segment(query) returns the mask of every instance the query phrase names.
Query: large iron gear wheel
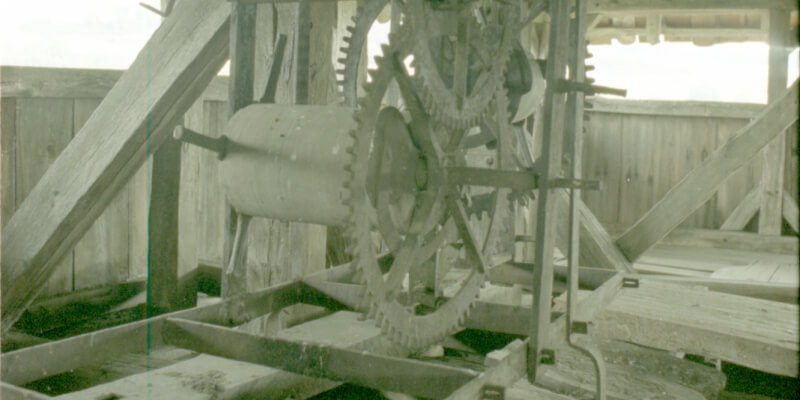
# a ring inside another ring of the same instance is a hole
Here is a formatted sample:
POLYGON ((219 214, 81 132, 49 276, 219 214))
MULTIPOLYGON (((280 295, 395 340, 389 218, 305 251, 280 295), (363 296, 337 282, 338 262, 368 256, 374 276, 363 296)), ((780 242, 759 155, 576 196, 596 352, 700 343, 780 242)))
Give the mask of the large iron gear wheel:
POLYGON ((359 68, 362 50, 364 48, 370 28, 386 5, 389 3, 389 0, 370 0, 358 8, 356 16, 352 17, 353 25, 349 25, 346 29, 349 35, 343 37, 344 44, 339 50, 344 56, 338 60, 343 64, 343 68, 338 72, 342 74, 342 79, 338 83, 343 99, 343 106, 356 107, 358 97, 357 92, 359 68))
MULTIPOLYGON (((427 226, 421 233, 408 235, 393 249, 394 261, 385 277, 378 263, 377 250, 372 236, 375 208, 368 192, 368 176, 370 172, 370 153, 373 147, 373 134, 382 108, 381 101, 390 83, 396 78, 392 57, 396 56, 401 60, 411 54, 413 38, 405 25, 398 31, 390 36, 390 44, 383 47, 383 57, 376 57, 377 70, 370 71, 371 81, 365 85, 365 97, 358 101, 359 109, 353 114, 358 126, 350 133, 354 144, 348 150, 353 162, 347 169, 351 176, 347 186, 349 197, 345 200, 349 210, 349 223, 345 233, 353 244, 349 248, 357 274, 365 288, 365 299, 370 315, 376 319, 376 323, 390 339, 412 350, 418 350, 437 342, 456 331, 463 323, 476 299, 487 273, 472 262, 467 262, 469 269, 455 291, 445 302, 427 314, 420 315, 412 307, 399 301, 397 285, 402 283, 403 277, 412 264, 420 263, 433 254, 440 244, 446 242, 455 228, 454 218, 445 210, 442 215, 433 217, 434 229, 427 226)), ((507 145, 509 117, 504 89, 497 89, 495 93, 492 109, 499 132, 498 149, 505 149, 507 145)), ((490 252, 505 241, 496 237, 507 234, 508 222, 491 224, 485 237, 481 239, 481 251, 490 252)), ((499 189, 494 199, 492 216, 497 217, 510 207, 507 190, 499 189)), ((505 165, 503 151, 499 151, 501 159, 495 165, 505 165)))
POLYGON ((456 17, 442 19, 442 9, 451 8, 459 9, 456 1, 431 2, 427 0, 408 0, 404 9, 413 37, 414 47, 412 51, 414 55, 413 65, 422 81, 423 93, 422 98, 428 110, 432 110, 435 119, 450 128, 463 129, 478 124, 486 113, 497 90, 503 86, 504 73, 520 28, 513 12, 514 8, 497 1, 484 3, 489 5, 492 12, 481 16, 486 20, 479 22, 469 12, 478 10, 472 3, 463 6, 467 11, 456 17), (434 51, 438 46, 448 42, 453 33, 441 28, 456 19, 470 22, 471 30, 458 26, 452 58, 452 65, 445 65, 444 48, 434 51), (467 65, 469 77, 464 76, 467 82, 461 82, 465 87, 459 88, 457 72, 460 57, 462 62, 467 65), (461 53, 457 50, 460 41, 468 41, 476 46, 466 46, 461 53), (482 52, 474 52, 475 47, 480 48, 482 52))

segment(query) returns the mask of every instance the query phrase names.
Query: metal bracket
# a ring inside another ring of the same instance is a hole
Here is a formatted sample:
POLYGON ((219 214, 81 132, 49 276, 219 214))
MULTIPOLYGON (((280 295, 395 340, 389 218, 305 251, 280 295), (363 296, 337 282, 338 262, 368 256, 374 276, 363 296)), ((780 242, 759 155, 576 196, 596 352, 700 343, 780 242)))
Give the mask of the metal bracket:
POLYGON ((639 280, 635 278, 623 278, 622 283, 623 288, 638 288, 639 286, 639 280))
POLYGON ((570 329, 571 333, 582 334, 586 335, 587 334, 588 334, 589 327, 589 323, 584 321, 573 321, 570 329))
POLYGON ((555 351, 552 349, 542 349, 540 355, 540 363, 544 365, 554 365, 556 360, 555 359, 555 351))
POLYGON ((480 400, 505 400, 505 388, 501 386, 487 384, 482 387, 481 391, 480 400))

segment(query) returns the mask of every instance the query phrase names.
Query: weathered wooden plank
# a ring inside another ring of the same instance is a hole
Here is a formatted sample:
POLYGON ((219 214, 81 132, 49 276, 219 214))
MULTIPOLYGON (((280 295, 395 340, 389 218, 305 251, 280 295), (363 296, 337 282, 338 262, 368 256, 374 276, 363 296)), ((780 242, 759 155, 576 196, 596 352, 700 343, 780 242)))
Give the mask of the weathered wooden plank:
POLYGON ((697 117, 728 118, 745 119, 753 118, 763 109, 764 105, 752 103, 739 103, 696 101, 635 100, 603 98, 598 97, 591 100, 593 107, 586 111, 590 114, 597 113, 609 113, 629 115, 657 115, 664 116, 697 117))
POLYGON ((181 142, 168 139, 152 156, 153 179, 148 214, 148 232, 149 244, 147 306, 151 312, 164 312, 184 306, 193 306, 195 298, 184 299, 179 297, 178 286, 178 272, 179 201, 181 168, 181 142))
POLYGON ((16 124, 17 108, 16 99, 3 97, 0 100, 0 185, 0 225, 5 226, 11 216, 16 209, 16 155, 17 129, 16 124))
MULTIPOLYGON (((713 368, 675 357, 668 352, 645 348, 614 340, 596 339, 596 345, 604 357, 607 373, 606 395, 608 399, 660 398, 665 399, 716 399, 725 384, 725 376, 713 368)), ((590 360, 583 354, 574 349, 563 347, 556 349, 555 364, 547 367, 539 384, 554 391, 577 398, 593 398, 595 375, 590 360)))
POLYGON ((2 330, 7 330, 37 294, 42 284, 54 271, 57 263, 74 245, 143 162, 145 156, 165 140, 180 117, 201 93, 227 58, 229 4, 219 0, 205 0, 179 3, 172 14, 153 35, 138 57, 105 98, 96 111, 44 176, 3 230, 2 330), (152 99, 143 103, 142 98, 152 99))
MULTIPOLYGON (((617 114, 599 114, 592 113, 592 109, 587 109, 586 114, 589 118, 586 125, 586 131, 584 157, 584 175, 588 179, 593 179, 601 181, 601 187, 599 191, 587 191, 583 193, 583 201, 602 223, 615 223, 619 222, 620 188, 622 181, 621 174, 622 144, 621 140, 624 116, 617 114)), ((587 104, 594 104, 596 99, 587 99, 587 104)))
POLYGON ((731 249, 770 253, 791 254, 795 256, 798 252, 798 237, 765 236, 747 232, 725 231, 706 229, 689 229, 679 228, 672 232, 658 243, 663 245, 731 249))
POLYGON ((608 307, 596 317, 592 331, 593 335, 623 340, 659 349, 703 355, 778 375, 797 376, 798 348, 798 309, 796 304, 788 304, 721 293, 650 279, 639 279, 640 288, 625 288, 608 307))
MULTIPOLYGON (((105 211, 96 220, 80 241, 76 244, 74 252, 74 290, 103 286, 127 280, 129 276, 129 255, 128 251, 129 217, 128 190, 122 190, 114 199, 105 211)), ((73 131, 77 133, 100 103, 99 99, 87 99, 74 99, 73 120, 74 126, 73 131)))
POLYGON ((634 260, 666 235, 713 195, 715 190, 727 176, 752 157, 771 140, 797 119, 797 82, 784 93, 782 98, 771 104, 756 118, 738 132, 736 136, 708 156, 704 162, 690 172, 641 218, 618 239, 616 243, 629 260, 634 260))
POLYGON ((758 211, 759 210, 761 194, 762 191, 759 185, 751 190, 725 220, 719 230, 728 231, 735 231, 742 230, 758 211))
POLYGON ((721 10, 742 9, 776 9, 792 10, 795 6, 794 2, 787 0, 759 0, 755 1, 743 0, 714 0, 699 2, 688 0, 681 0, 677 1, 667 0, 650 1, 646 0, 617 0, 612 2, 605 0, 592 0, 588 2, 588 13, 617 12, 651 11, 662 10, 692 10, 715 9, 721 10))
MULTIPOLYGON (((45 173, 72 139, 73 101, 69 99, 17 99, 17 146, 15 171, 16 175, 15 180, 18 210, 45 173)), ((60 260, 54 260, 57 264, 51 277, 47 281, 43 292, 48 295, 70 292, 73 288, 73 255, 70 251, 67 256, 60 260)), ((5 254, 7 242, 14 240, 9 235, 3 234, 3 253, 5 254)), ((14 274, 4 275, 3 284, 14 274)), ((14 216, 5 227, 11 226, 14 216)), ((3 260, 3 268, 7 267, 3 260)), ((6 254, 2 259, 6 261, 6 254)))
POLYGON ((148 195, 150 190, 151 178, 150 169, 149 165, 145 164, 140 167, 129 181, 127 186, 128 200, 128 219, 129 223, 128 242, 128 275, 130 279, 146 279, 147 275, 148 255, 148 247, 147 220, 149 201, 148 195))
MULTIPOLYGON (((101 99, 105 97, 124 72, 119 70, 58 68, 19 66, 0 66, 0 90, 4 98, 20 98, 35 97, 58 98, 82 98, 101 99)), ((209 85, 203 96, 209 100, 223 101, 227 99, 227 77, 215 77, 209 85)))
MULTIPOLYGON (((781 133, 769 143, 762 152, 762 173, 758 228, 758 233, 772 235, 780 235, 783 221, 782 212, 783 191, 784 187, 783 183, 786 149, 785 151, 786 141, 785 134, 781 133)), ((769 14, 769 40, 768 103, 777 100, 785 89, 788 76, 788 65, 790 34, 790 17, 784 10, 772 9, 769 14)))
MULTIPOLYGON (((549 180, 561 176, 566 94, 555 92, 553 87, 548 86, 545 92, 543 111, 544 118, 542 155, 539 161, 538 171, 540 175, 536 217, 536 241, 534 257, 535 268, 532 285, 535 289, 530 322, 531 330, 528 346, 527 370, 528 380, 534 381, 544 348, 550 344, 548 325, 551 319, 551 295, 553 280, 553 257, 557 231, 556 225, 564 222, 557 219, 557 202, 553 195, 557 193, 549 187, 549 180)), ((548 12, 552 19, 550 41, 545 79, 550 83, 564 78, 569 52, 569 27, 568 4, 564 2, 550 2, 548 6, 548 12)))

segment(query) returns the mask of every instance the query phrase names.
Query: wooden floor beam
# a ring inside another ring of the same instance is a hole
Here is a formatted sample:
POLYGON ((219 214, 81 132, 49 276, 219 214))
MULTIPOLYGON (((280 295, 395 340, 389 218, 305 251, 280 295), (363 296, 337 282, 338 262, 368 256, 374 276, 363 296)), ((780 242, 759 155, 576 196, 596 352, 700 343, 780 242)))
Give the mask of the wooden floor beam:
POLYGON ((629 261, 635 260, 651 247, 663 238, 709 199, 724 180, 755 155, 797 119, 798 99, 798 85, 796 81, 790 89, 786 90, 781 97, 767 107, 753 120, 737 132, 733 138, 712 153, 699 165, 691 171, 619 238, 616 242, 629 261))
POLYGON ((68 253, 151 153, 167 138, 177 122, 200 95, 227 59, 229 4, 221 0, 181 1, 154 34, 136 59, 74 138, 50 167, 4 228, 2 234, 2 331, 8 330, 32 301, 54 270, 61 257, 68 253))

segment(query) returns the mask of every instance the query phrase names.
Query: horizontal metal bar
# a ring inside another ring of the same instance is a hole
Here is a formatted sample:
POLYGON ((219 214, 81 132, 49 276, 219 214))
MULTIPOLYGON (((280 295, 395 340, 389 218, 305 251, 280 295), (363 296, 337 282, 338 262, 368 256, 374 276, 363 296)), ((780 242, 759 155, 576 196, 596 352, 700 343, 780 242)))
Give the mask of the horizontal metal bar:
POLYGON ((475 371, 427 363, 421 361, 377 355, 319 344, 258 336, 241 331, 199 322, 170 318, 166 322, 161 333, 166 343, 199 352, 272 367, 309 376, 349 382, 372 388, 405 393, 426 398, 443 398, 478 375, 475 371))
POLYGON ((445 171, 448 183, 452 185, 473 185, 478 186, 501 187, 524 191, 525 190, 532 190, 538 188, 538 176, 535 172, 525 171, 514 171, 472 167, 447 167, 445 171))
POLYGON ((195 145, 202 148, 215 152, 220 160, 224 159, 227 149, 227 137, 223 136, 216 138, 210 137, 199 133, 178 124, 173 131, 173 138, 176 140, 195 145))
MULTIPOLYGON (((526 263, 510 262, 493 267, 488 278, 492 282, 506 284, 517 284, 529 285, 532 280, 533 263, 526 263)), ((586 289, 593 290, 600 286, 618 272, 614 270, 590 267, 580 267, 579 272, 579 286, 586 289)), ((566 282, 567 278, 567 267, 563 265, 553 265, 554 281, 566 282)))
POLYGON ((600 181, 594 180, 575 179, 567 178, 557 178, 550 180, 549 187, 554 188, 554 187, 574 189, 587 190, 601 190, 601 185, 600 181))

